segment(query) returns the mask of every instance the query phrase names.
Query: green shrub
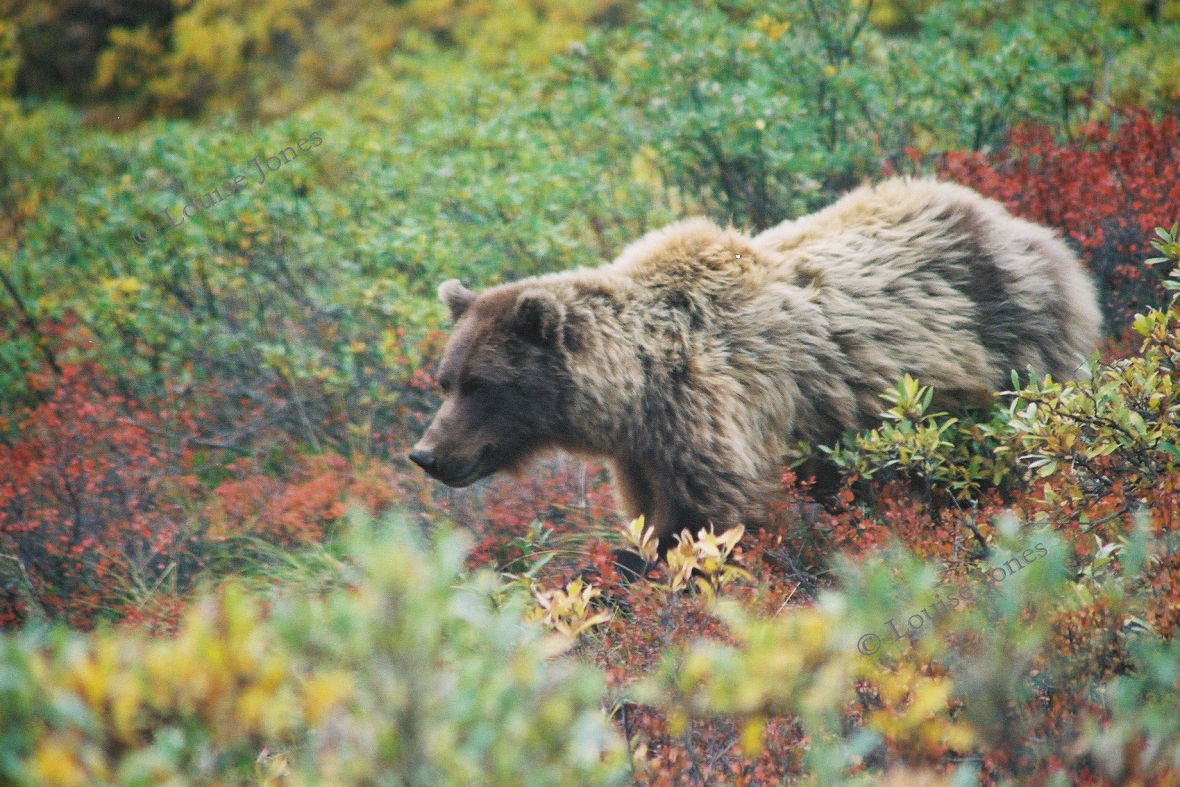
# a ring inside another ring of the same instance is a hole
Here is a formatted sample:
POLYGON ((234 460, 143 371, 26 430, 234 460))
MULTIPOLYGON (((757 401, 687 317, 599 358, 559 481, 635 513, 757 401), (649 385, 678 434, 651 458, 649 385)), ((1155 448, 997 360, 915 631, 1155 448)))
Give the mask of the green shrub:
MULTIPOLYGON (((1180 429, 1176 428, 1180 408, 1180 388, 1176 377, 1180 362, 1180 296, 1173 296, 1168 307, 1136 315, 1132 327, 1143 339, 1139 352, 1129 358, 1104 364, 1091 364, 1088 377, 1075 382, 1033 381, 1016 393, 1009 425, 1015 436, 1013 443, 1039 475, 1056 479, 1047 491, 1051 500, 1062 494, 1070 507, 1084 506, 1087 500, 1104 498, 1116 490, 1126 497, 1128 507, 1135 507, 1142 492, 1156 488, 1180 467, 1180 429)), ((1159 237, 1154 246, 1164 255, 1148 262, 1173 264, 1166 287, 1178 290, 1176 279, 1180 274, 1180 249, 1173 231, 1157 230, 1159 237)))
POLYGON ((660 183, 687 206, 758 229, 818 208, 862 179, 879 175, 883 163, 907 171, 926 153, 997 146, 1011 126, 1026 121, 1046 122, 1065 132, 1088 115, 1086 100, 1098 91, 1104 65, 1129 37, 1095 1, 997 4, 976 0, 934 3, 913 18, 918 26, 913 35, 887 36, 868 23, 874 5, 856 0, 822 3, 800 1, 697 3, 654 0, 642 4, 635 24, 591 35, 585 61, 572 70, 575 78, 614 85, 634 147, 660 183))
POLYGON ((883 473, 894 473, 921 485, 929 503, 936 488, 948 490, 957 501, 977 497, 983 488, 1000 487, 1014 471, 1011 455, 1002 441, 1007 431, 1007 411, 1001 407, 960 412, 958 417, 949 417, 946 412, 929 412, 936 391, 906 375, 893 390, 882 396, 890 406, 882 413, 883 423, 879 428, 846 436, 844 443, 833 447, 820 447, 837 467, 870 479, 883 473))
POLYGON ((1135 651, 1138 668, 1134 673, 1117 678, 1104 688, 1103 695, 1109 703, 1111 718, 1107 724, 1098 719, 1087 719, 1078 748, 1097 763, 1104 775, 1116 783, 1153 782, 1165 783, 1180 776, 1180 640, 1153 640, 1136 644, 1135 651))

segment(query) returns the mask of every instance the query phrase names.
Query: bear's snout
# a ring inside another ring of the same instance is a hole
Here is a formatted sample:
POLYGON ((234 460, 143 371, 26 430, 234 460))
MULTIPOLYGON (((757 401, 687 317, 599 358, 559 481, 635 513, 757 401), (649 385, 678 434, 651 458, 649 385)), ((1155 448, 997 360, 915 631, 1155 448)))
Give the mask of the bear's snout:
POLYGON ((416 446, 409 454, 408 458, 428 473, 433 474, 436 466, 436 459, 433 452, 416 446))
POLYGON ((427 447, 421 442, 409 452, 408 458, 432 477, 452 487, 464 487, 493 472, 496 468, 488 464, 492 446, 487 444, 473 454, 442 450, 439 446, 427 447))

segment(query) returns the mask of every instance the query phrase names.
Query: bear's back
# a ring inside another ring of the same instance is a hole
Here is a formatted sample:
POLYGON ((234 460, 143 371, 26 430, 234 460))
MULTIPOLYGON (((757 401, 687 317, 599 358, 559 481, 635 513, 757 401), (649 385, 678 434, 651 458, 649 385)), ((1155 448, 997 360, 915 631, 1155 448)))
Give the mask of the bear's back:
POLYGON ((778 271, 792 284, 805 288, 828 317, 833 336, 857 365, 891 381, 907 372, 961 399, 1005 386, 1011 369, 1051 373, 1058 379, 1072 377, 1097 342, 1100 322, 1092 285, 1073 254, 1050 230, 1013 217, 1000 205, 956 184, 898 178, 855 190, 824 210, 765 231, 752 241, 757 254, 779 259, 778 271))

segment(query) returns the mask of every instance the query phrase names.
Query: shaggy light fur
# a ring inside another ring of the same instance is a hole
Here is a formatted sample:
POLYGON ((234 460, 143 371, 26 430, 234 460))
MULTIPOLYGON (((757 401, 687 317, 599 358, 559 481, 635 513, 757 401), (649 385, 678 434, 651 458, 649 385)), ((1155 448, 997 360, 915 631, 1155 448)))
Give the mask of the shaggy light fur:
POLYGON ((1073 378, 1098 340, 1100 321, 1092 284, 1069 249, 1049 230, 1013 217, 998 204, 960 186, 923 180, 896 179, 858 189, 824 210, 751 237, 698 217, 643 236, 605 267, 552 274, 493 288, 478 296, 452 281, 439 288, 457 323, 439 373, 451 392, 418 448, 434 457, 433 474, 457 486, 523 461, 537 449, 555 447, 602 456, 612 463, 625 517, 644 515, 665 543, 679 529, 762 520, 786 450, 794 441, 831 442, 844 430, 870 426, 882 411, 881 394, 907 373, 936 388, 943 405, 980 403, 1008 384, 1012 368, 1073 378))

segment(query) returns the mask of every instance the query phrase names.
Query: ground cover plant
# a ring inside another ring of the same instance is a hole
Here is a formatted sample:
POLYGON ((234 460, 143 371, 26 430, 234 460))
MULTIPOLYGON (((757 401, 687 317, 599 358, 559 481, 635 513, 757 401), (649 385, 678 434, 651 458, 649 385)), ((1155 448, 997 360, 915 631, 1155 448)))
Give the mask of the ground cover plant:
POLYGON ((276 0, 241 9, 217 2, 82 5, 0 3, 0 638, 0 781, 27 784, 265 783, 1128 784, 1180 784, 1177 627, 1180 617, 1177 262, 1180 213, 1180 2, 942 0, 726 2, 320 4, 276 0), (771 530, 682 533, 669 561, 638 582, 619 581, 613 550, 650 548, 643 522, 619 522, 602 467, 565 456, 461 492, 430 485, 402 459, 436 402, 433 376, 446 324, 432 290, 454 275, 475 287, 608 259, 645 230, 694 212, 756 230, 821 206, 860 181, 895 173, 936 175, 966 184, 1066 236, 1100 284, 1107 337, 1083 382, 1015 377, 991 409, 942 414, 921 380, 899 380, 881 426, 815 450, 842 471, 835 492, 817 504, 806 467, 785 462, 771 530), (164 229, 160 211, 200 205, 182 224, 164 229), (213 200, 208 194, 239 173, 248 183, 213 200))

